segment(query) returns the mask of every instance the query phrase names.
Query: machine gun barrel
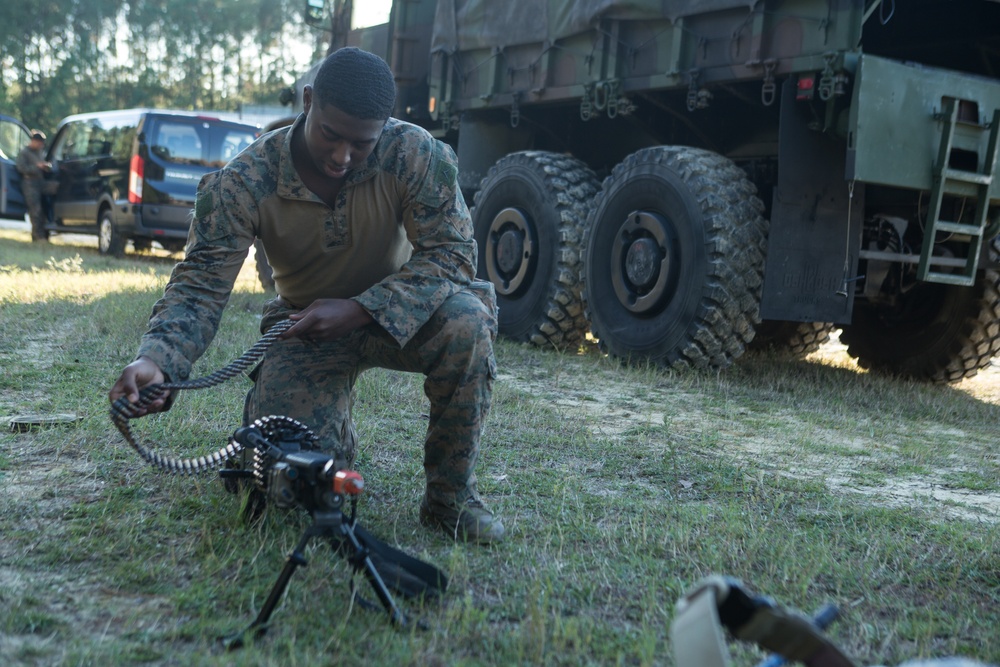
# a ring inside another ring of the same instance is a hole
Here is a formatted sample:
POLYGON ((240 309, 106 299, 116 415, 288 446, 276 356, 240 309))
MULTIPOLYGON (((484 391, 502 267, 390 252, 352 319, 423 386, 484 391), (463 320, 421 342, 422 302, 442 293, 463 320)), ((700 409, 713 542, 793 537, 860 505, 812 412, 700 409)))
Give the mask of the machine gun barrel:
POLYGON ((234 440, 250 450, 258 448, 267 450, 271 446, 259 428, 252 427, 241 427, 236 429, 233 435, 234 440))

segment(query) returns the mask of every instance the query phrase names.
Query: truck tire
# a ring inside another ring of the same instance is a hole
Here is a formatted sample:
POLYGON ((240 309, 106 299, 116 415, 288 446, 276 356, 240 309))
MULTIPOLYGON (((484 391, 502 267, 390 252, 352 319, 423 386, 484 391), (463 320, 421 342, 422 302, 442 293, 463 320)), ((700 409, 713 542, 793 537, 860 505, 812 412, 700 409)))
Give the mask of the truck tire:
POLYGON ((123 257, 128 239, 115 225, 110 209, 105 208, 100 212, 98 220, 98 247, 100 254, 112 256, 118 258, 123 257))
POLYGON ((897 306, 893 308, 856 304, 851 324, 842 328, 841 341, 847 345, 848 354, 856 359, 860 367, 924 381, 952 383, 974 376, 1000 352, 1000 274, 994 270, 984 270, 974 286, 967 287, 930 283, 920 283, 901 295, 897 306))
POLYGON ((478 275, 494 284, 497 293, 500 333, 511 340, 564 349, 581 341, 588 329, 581 302, 579 270, 586 208, 597 190, 598 182, 592 171, 581 161, 565 155, 539 151, 526 151, 507 155, 492 167, 475 196, 472 216, 479 250, 478 275))
POLYGON ((258 276, 261 285, 265 292, 276 292, 275 283, 272 275, 273 269, 269 264, 264 251, 262 243, 259 239, 255 239, 254 245, 255 263, 258 276))
POLYGON ((835 324, 822 322, 796 322, 776 320, 765 320, 755 327, 755 335, 748 349, 762 351, 766 350, 783 353, 795 357, 804 357, 818 350, 821 346, 829 341, 832 333, 836 328, 835 324))
POLYGON ((605 181, 589 216, 584 271, 584 299, 593 334, 604 352, 626 360, 648 360, 670 367, 723 368, 743 354, 759 320, 767 225, 755 187, 735 164, 714 152, 689 147, 654 147, 640 150, 626 158, 605 181))

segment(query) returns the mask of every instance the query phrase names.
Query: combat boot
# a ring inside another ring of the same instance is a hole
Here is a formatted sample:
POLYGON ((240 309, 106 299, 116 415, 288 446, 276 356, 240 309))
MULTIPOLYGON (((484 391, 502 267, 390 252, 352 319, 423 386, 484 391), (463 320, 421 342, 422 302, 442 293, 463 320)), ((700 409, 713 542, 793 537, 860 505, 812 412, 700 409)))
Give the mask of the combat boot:
POLYGON ((482 544, 488 544, 501 540, 505 531, 502 522, 492 514, 476 494, 472 494, 463 502, 452 501, 448 503, 433 499, 425 494, 421 503, 419 517, 422 525, 441 529, 453 539, 482 544))

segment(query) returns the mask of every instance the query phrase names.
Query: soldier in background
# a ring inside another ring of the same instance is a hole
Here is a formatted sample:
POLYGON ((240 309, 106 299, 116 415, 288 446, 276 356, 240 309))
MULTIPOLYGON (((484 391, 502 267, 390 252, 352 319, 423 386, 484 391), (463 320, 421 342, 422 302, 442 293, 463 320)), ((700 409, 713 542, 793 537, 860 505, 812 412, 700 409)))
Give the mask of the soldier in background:
MULTIPOLYGON (((431 409, 423 456, 427 488, 420 506, 420 523, 440 528, 457 539, 486 543, 501 539, 505 529, 479 498, 474 471, 483 424, 489 410, 495 366, 496 305, 492 284, 475 279, 476 251, 471 218, 457 183, 457 162, 452 150, 421 128, 390 118, 396 95, 392 72, 381 58, 355 48, 343 48, 328 56, 304 94, 304 113, 291 126, 268 133, 221 170, 202 178, 185 259, 176 266, 162 298, 156 304, 136 360, 127 366, 109 393, 112 402, 125 394, 134 403, 142 386, 185 379, 214 336, 225 304, 255 236, 262 241, 279 296, 265 305, 261 331, 286 318, 295 321, 253 372, 244 418, 248 422, 270 414, 296 418, 312 429, 340 468, 352 467, 358 441, 351 415, 354 383, 361 372, 372 367, 423 373, 431 409)), ((150 411, 167 410, 172 399, 165 397, 151 404, 150 411)))
POLYGON ((43 212, 41 198, 43 187, 44 177, 51 169, 51 164, 44 159, 45 134, 37 130, 33 130, 28 144, 21 150, 16 159, 15 166, 21 177, 21 188, 25 201, 31 225, 33 242, 46 242, 48 238, 48 233, 45 228, 46 220, 43 212))

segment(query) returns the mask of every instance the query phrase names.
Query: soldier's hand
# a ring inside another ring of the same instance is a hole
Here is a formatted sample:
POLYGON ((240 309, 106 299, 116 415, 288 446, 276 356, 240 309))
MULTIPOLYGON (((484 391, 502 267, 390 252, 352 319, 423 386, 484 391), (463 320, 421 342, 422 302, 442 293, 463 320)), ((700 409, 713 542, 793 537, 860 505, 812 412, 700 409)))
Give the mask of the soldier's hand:
POLYGON ((336 340, 349 334, 356 329, 372 322, 373 318, 361 305, 350 299, 318 299, 301 311, 288 317, 296 323, 280 336, 285 339, 296 337, 313 342, 322 342, 336 340))
MULTIPOLYGON (((159 384, 165 382, 165 377, 162 371, 156 363, 145 357, 140 357, 124 368, 120 376, 109 392, 109 398, 112 403, 125 395, 131 403, 136 403, 139 399, 139 391, 148 385, 159 384)), ((134 416, 138 417, 150 413, 160 412, 167 408, 169 392, 165 392, 163 396, 159 397, 143 410, 138 410, 134 416)))

